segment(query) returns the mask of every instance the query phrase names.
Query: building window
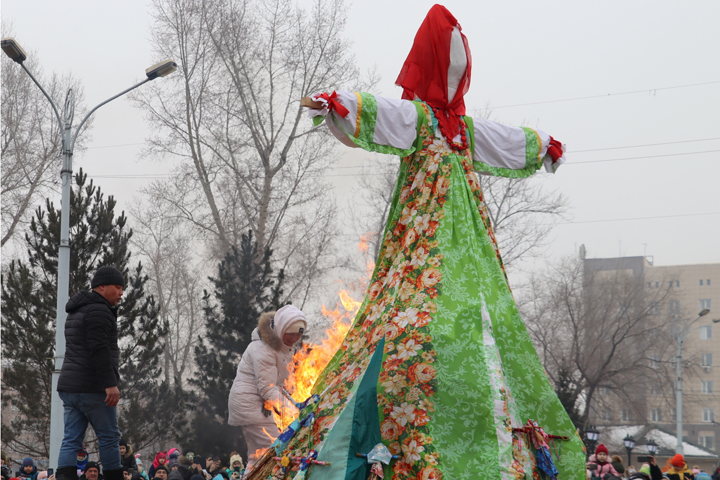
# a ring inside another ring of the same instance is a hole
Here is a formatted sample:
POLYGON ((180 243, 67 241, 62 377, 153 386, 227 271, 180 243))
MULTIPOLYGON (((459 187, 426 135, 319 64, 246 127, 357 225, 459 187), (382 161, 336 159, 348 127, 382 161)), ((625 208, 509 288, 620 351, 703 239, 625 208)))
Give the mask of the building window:
POLYGON ((658 409, 651 409, 651 421, 654 422, 662 422, 662 413, 661 409, 657 408, 658 409))
POLYGON ((714 408, 703 408, 702 413, 702 421, 706 423, 714 423, 714 408))
POLYGON ((673 423, 674 422, 677 420, 677 412, 675 409, 671 409, 669 410, 670 414, 670 419, 673 423))
POLYGON ((714 381, 702 381, 701 386, 701 392, 704 394, 713 394, 714 381))
POLYGON ((656 287, 654 288, 659 288, 659 282, 656 281, 654 286, 656 287))
POLYGON ((670 312, 674 314, 678 314, 680 311, 680 301, 675 299, 674 300, 670 300, 669 304, 669 308, 670 312))
POLYGON ((711 280, 709 279, 706 280, 706 285, 709 286, 711 285, 711 280))
POLYGON ((661 365, 661 355, 659 354, 650 354, 649 358, 650 360, 650 367, 654 369, 659 369, 661 365))
POLYGON ((652 282, 648 282, 648 288, 652 288, 652 282))
POLYGON ((606 387, 601 387, 603 386, 599 387, 598 388, 598 394, 604 396, 606 396, 610 394, 610 389, 606 387))
POLYGON ((661 384, 656 382, 650 385, 650 393, 654 395, 658 395, 662 393, 661 390, 661 384))
POLYGON ((698 437, 698 441, 699 445, 709 450, 714 450, 714 435, 701 435, 698 437))
POLYGON ((711 299, 701 299, 700 302, 700 310, 707 309, 712 309, 711 304, 711 299))
POLYGON ((623 409, 621 412, 621 421, 624 422, 632 422, 632 414, 631 410, 627 409, 623 409))
POLYGON ((699 329, 700 335, 700 339, 703 340, 707 340, 712 339, 712 327, 711 325, 708 325, 704 326, 699 329))
POLYGON ((678 279, 675 283, 676 288, 677 287, 680 287, 680 283, 678 279))
POLYGON ((711 367, 713 364, 713 354, 711 353, 703 353, 701 356, 701 365, 704 367, 711 367))
POLYGON ((649 313, 655 315, 657 315, 661 313, 661 305, 659 302, 655 302, 650 305, 649 309, 649 313))
POLYGON ((610 409, 606 407, 602 409, 600 413, 600 417, 601 421, 606 422, 611 422, 612 420, 612 413, 610 409))
POLYGON ((702 286, 703 286, 703 281, 701 278, 699 281, 699 285, 702 286))

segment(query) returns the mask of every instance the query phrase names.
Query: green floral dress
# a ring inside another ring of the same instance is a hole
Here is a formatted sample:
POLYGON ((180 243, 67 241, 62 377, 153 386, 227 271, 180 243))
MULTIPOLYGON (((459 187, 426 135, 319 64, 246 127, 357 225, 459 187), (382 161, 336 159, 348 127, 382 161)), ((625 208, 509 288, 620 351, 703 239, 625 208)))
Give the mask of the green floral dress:
MULTIPOLYGON (((432 112, 424 103, 414 101, 418 113, 416 142, 410 150, 372 143, 375 97, 356 93, 364 108, 358 110, 356 135, 348 135, 352 142, 366 150, 404 154, 380 254, 362 306, 344 342, 316 383, 313 391, 321 397, 318 403, 302 412, 302 416, 315 408, 316 422, 299 430, 285 447, 283 455, 305 456, 312 447, 319 452, 318 460, 331 461, 331 466, 312 466, 307 479, 367 479, 371 466, 355 453, 366 453, 381 441, 399 458, 384 467, 385 478, 429 480, 544 478, 535 465, 534 451, 526 435, 513 431, 532 419, 549 434, 568 436, 568 441, 552 440, 551 448, 560 479, 585 479, 584 452, 580 438, 548 381, 511 294, 474 168, 488 170, 485 165, 473 165, 471 147, 460 153, 451 150, 444 138, 435 135, 432 112)), ((528 141, 526 174, 536 171, 543 163, 538 142, 528 141)))

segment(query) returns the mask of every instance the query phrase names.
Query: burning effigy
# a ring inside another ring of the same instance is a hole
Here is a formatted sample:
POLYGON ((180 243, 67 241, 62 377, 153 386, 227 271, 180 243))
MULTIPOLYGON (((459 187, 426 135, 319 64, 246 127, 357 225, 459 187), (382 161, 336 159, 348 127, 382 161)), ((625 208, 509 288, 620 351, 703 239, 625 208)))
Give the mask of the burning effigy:
POLYGON ((323 122, 344 145, 402 157, 402 161, 380 252, 363 300, 339 347, 317 378, 283 394, 299 413, 281 424, 284 429, 246 477, 252 480, 272 478, 317 479, 531 479, 542 478, 579 480, 585 476, 583 443, 546 377, 512 295, 477 176, 481 174, 526 178, 543 167, 553 174, 565 160, 565 146, 543 131, 522 127, 511 127, 466 115, 464 97, 469 88, 472 64, 469 44, 453 14, 440 5, 433 6, 421 26, 396 83, 403 88, 403 99, 392 99, 359 92, 319 92, 303 100, 316 126, 323 122))

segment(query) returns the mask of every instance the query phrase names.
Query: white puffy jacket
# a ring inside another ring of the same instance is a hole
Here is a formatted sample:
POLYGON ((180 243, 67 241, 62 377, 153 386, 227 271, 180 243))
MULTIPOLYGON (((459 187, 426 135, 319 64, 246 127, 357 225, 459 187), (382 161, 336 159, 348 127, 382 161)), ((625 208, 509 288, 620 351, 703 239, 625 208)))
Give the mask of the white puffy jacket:
POLYGON ((271 323, 276 312, 262 313, 257 328, 253 330, 250 344, 244 353, 238 366, 236 375, 229 396, 229 425, 236 426, 259 425, 275 425, 272 415, 265 418, 262 412, 264 401, 282 401, 281 388, 289 375, 288 367, 291 367, 292 357, 291 347, 286 346, 281 340, 286 328, 293 322, 285 322, 272 328, 271 323))

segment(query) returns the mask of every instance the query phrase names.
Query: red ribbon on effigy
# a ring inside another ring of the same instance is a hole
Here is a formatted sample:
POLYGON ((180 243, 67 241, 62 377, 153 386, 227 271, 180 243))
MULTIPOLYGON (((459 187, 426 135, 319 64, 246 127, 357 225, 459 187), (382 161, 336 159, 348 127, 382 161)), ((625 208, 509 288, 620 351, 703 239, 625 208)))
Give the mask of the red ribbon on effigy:
POLYGON ((330 95, 325 92, 318 96, 317 99, 324 99, 327 103, 327 107, 329 111, 335 111, 344 118, 349 114, 349 110, 340 103, 337 99, 338 96, 336 90, 330 95))
POLYGON ((562 144, 551 136, 549 145, 547 150, 547 154, 551 157, 554 163, 563 155, 562 144))

